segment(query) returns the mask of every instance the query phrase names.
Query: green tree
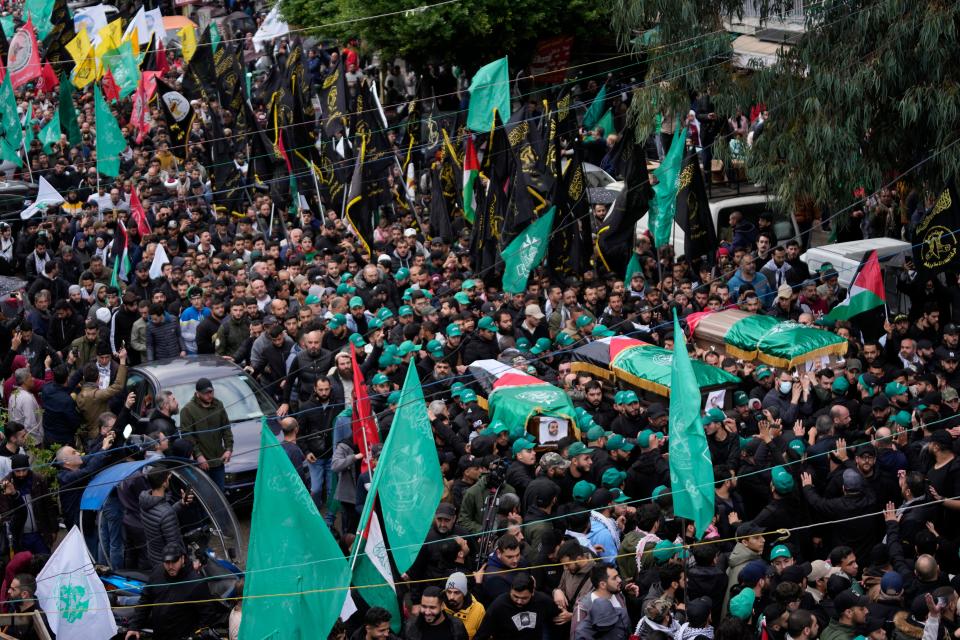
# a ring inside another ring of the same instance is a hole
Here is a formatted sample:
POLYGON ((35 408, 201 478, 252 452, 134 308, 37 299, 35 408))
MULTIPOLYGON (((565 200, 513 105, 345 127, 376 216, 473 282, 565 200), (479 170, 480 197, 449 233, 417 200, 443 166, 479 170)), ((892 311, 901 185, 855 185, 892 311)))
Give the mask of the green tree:
POLYGON ((434 3, 429 0, 334 0, 330 2, 316 2, 312 0, 283 0, 282 13, 290 23, 306 27, 317 26, 316 33, 341 39, 360 38, 366 50, 381 52, 384 60, 399 56, 417 64, 429 61, 442 61, 459 65, 469 73, 493 59, 509 54, 511 66, 525 64, 533 54, 537 39, 563 34, 573 35, 581 40, 592 39, 599 33, 609 34, 609 15, 602 3, 585 0, 571 0, 562 6, 540 0, 514 0, 507 3, 494 0, 466 0, 430 9, 419 8, 434 3), (371 19, 366 18, 404 10, 401 14, 371 19))
MULTIPOLYGON (((960 68, 960 2, 910 2, 906 0, 808 0, 805 34, 774 66, 748 74, 736 73, 730 64, 731 38, 722 32, 724 17, 742 13, 743 0, 614 0, 613 22, 622 46, 639 49, 668 44, 655 54, 647 79, 671 78, 646 87, 632 109, 639 122, 652 123, 655 111, 685 112, 691 91, 701 91, 714 82, 717 108, 729 114, 736 107, 763 102, 770 110, 764 131, 748 157, 751 178, 768 184, 788 208, 803 200, 839 209, 854 203, 853 190, 863 186, 868 194, 921 162, 902 179, 906 186, 940 186, 960 169, 960 68), (635 34, 646 31, 654 34, 650 46, 635 34)), ((772 15, 793 4, 775 0, 755 0, 762 13, 772 15)))

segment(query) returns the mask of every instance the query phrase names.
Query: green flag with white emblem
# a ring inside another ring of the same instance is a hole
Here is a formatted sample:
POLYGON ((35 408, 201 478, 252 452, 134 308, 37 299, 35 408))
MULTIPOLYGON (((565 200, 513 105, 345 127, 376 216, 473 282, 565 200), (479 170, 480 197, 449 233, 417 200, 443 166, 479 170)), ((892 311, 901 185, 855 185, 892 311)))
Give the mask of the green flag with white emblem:
POLYGON ((503 253, 505 268, 502 280, 504 291, 508 293, 520 293, 526 290, 527 282, 530 274, 542 261, 546 253, 550 231, 553 224, 555 213, 555 207, 551 207, 547 212, 532 223, 506 247, 503 253))
POLYGON ((686 518, 694 522, 697 539, 701 538, 714 517, 715 505, 714 481, 712 459, 701 420, 700 403, 700 390, 689 355, 684 335, 674 310, 674 347, 672 367, 669 421, 669 465, 674 512, 677 517, 686 518))
POLYGON ((0 159, 15 163, 18 167, 22 167, 22 161, 20 150, 23 143, 23 131, 17 110, 17 104, 8 72, 0 85, 0 108, 2 112, 0 116, 0 159))

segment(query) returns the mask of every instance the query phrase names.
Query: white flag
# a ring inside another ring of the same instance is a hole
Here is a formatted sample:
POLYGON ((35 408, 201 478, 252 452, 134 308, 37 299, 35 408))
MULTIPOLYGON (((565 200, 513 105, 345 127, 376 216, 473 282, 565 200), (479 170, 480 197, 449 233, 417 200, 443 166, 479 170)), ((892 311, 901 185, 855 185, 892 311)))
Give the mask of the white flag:
POLYGON ((46 614, 50 628, 58 640, 108 640, 117 634, 117 627, 106 591, 96 572, 82 535, 78 528, 74 526, 51 556, 37 578, 37 597, 40 605, 46 614))
POLYGON ((39 179, 38 193, 35 201, 20 214, 21 219, 25 220, 31 217, 41 210, 54 205, 58 205, 64 202, 64 198, 59 193, 42 175, 39 179))
POLYGON ((170 262, 162 244, 157 244, 156 250, 154 256, 151 266, 149 270, 149 275, 151 279, 159 279, 163 274, 162 267, 170 262))
MULTIPOLYGON (((148 36, 156 36, 158 40, 166 44, 166 32, 163 25, 163 17, 159 8, 145 11, 145 22, 148 30, 147 32, 148 36)), ((144 34, 139 32, 138 34, 142 41, 144 34)))
POLYGON ((278 1, 268 14, 259 28, 253 37, 253 41, 254 47, 257 52, 262 52, 265 44, 283 36, 289 34, 289 26, 282 18, 279 12, 280 4, 278 1))
POLYGON ((74 27, 76 34, 82 29, 86 29, 92 44, 96 45, 100 43, 100 31, 108 25, 107 14, 107 8, 103 3, 98 5, 85 7, 77 10, 74 14, 74 27))
POLYGON ((137 29, 138 44, 143 45, 148 44, 153 34, 153 30, 148 23, 144 8, 141 6, 138 10, 125 29, 122 39, 125 41, 130 37, 134 29, 137 29))

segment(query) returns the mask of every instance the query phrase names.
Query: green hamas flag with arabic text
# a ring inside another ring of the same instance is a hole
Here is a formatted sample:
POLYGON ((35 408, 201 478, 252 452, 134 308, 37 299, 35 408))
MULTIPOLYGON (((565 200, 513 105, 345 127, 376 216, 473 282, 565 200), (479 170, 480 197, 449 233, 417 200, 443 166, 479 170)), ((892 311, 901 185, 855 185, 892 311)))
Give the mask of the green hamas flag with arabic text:
POLYGON ((530 274, 542 262, 547 249, 549 233, 552 228, 555 214, 555 207, 551 207, 547 212, 531 224, 507 246, 502 255, 505 265, 505 269, 502 280, 504 291, 508 293, 520 293, 526 290, 527 282, 530 274))

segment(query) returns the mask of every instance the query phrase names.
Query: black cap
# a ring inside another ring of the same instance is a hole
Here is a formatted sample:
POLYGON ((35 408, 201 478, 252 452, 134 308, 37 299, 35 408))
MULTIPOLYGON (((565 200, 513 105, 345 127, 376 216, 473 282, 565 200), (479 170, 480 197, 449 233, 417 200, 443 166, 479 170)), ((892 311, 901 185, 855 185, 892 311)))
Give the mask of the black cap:
POLYGON ((872 409, 884 409, 890 406, 889 400, 883 395, 881 394, 874 397, 871 404, 872 409))
POLYGON ((196 382, 195 389, 198 392, 204 392, 213 390, 213 386, 211 382, 208 378, 201 378, 196 382))
POLYGON ((663 405, 659 403, 652 403, 647 409, 647 414, 650 419, 654 418, 661 417, 668 414, 663 405))
POLYGON ((178 543, 170 542, 164 546, 162 554, 162 560, 165 562, 172 562, 178 560, 184 556, 184 550, 178 543))
POLYGON ((949 432, 944 429, 938 429, 933 432, 928 439, 929 442, 937 444, 945 448, 949 448, 952 447, 953 439, 949 432))
POLYGON ((952 323, 944 325, 943 334, 957 335, 960 331, 956 325, 952 323))
POLYGON ((112 355, 112 351, 110 345, 102 341, 97 344, 97 353, 96 351, 97 356, 106 355, 112 355))
POLYGON ((28 455, 24 454, 16 454, 11 457, 11 466, 14 471, 22 469, 30 469, 30 461, 28 455))
POLYGON ((856 447, 855 452, 855 457, 870 456, 877 457, 877 452, 876 447, 871 443, 867 443, 856 447))
POLYGON ((446 502, 440 502, 436 510, 435 515, 437 517, 453 518, 456 517, 456 510, 453 504, 446 502))
POLYGON ((871 600, 866 596, 856 594, 851 590, 846 590, 837 595, 834 600, 835 609, 838 617, 842 615, 845 611, 854 607, 867 607, 871 600))
POLYGON ((749 521, 740 524, 736 530, 736 537, 743 538, 760 534, 764 532, 763 528, 749 521))

